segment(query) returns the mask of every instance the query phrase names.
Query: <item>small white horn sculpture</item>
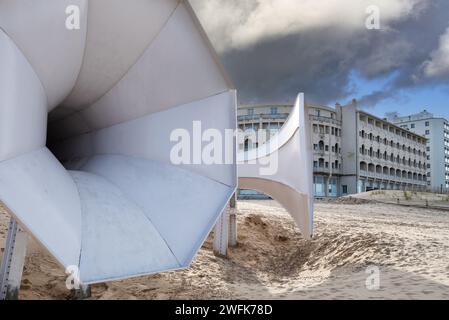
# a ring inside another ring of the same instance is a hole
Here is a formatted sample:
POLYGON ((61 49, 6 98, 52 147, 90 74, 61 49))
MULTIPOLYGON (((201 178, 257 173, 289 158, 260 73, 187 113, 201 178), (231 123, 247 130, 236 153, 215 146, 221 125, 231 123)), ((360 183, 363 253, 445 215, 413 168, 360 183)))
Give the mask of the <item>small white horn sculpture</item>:
MULTIPOLYGON (((205 165, 200 161, 173 166, 170 155, 175 143, 171 140, 171 133, 178 128, 194 139, 186 153, 198 161, 196 151, 206 144, 201 139, 201 132, 212 128, 225 136, 225 129, 236 130, 236 95, 188 2, 175 0, 1 0, 0 5, 0 198, 23 228, 45 246, 63 266, 79 268, 79 279, 86 284, 187 267, 225 207, 236 186, 236 163, 205 165), (191 124, 201 120, 201 131, 191 124)), ((225 146, 223 152, 235 155, 235 141, 225 146)))
POLYGON ((304 103, 304 94, 299 94, 289 117, 278 133, 269 140, 266 144, 245 152, 238 152, 238 179, 239 189, 245 189, 256 190, 265 194, 276 200, 290 213, 305 239, 310 239, 313 233, 313 180, 312 153, 307 110, 304 103), (277 160, 277 165, 274 172, 263 176, 263 172, 267 170, 264 166, 277 160))

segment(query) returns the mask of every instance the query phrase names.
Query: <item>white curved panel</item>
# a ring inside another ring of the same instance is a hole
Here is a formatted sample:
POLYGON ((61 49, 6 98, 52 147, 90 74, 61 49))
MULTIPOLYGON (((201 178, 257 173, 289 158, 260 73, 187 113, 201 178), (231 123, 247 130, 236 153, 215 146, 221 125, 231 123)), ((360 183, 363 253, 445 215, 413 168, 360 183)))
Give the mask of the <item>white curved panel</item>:
POLYGON ((158 112, 185 103, 196 101, 200 99, 221 93, 229 90, 229 86, 225 79, 219 66, 211 53, 207 43, 203 38, 200 33, 196 32, 197 28, 186 7, 181 3, 164 28, 135 65, 130 70, 117 85, 100 100, 81 112, 91 129, 101 129, 125 121, 134 119, 150 113, 158 112), (133 107, 123 109, 122 105, 128 105, 133 107))
POLYGON ((77 187, 68 173, 46 147, 22 155, 13 159, 0 162, 0 196, 2 201, 10 210, 21 224, 41 243, 48 249, 61 264, 65 266, 78 265, 81 247, 81 210, 77 187))
POLYGON ((309 213, 308 202, 308 196, 304 193, 300 193, 296 190, 285 184, 272 180, 260 178, 239 178, 239 188, 246 189, 256 190, 269 196, 277 201, 291 214, 304 237, 307 239, 312 236, 312 232, 309 226, 312 223, 310 214, 301 214, 304 213, 309 213))
POLYGON ((158 231, 140 208, 126 197, 121 190, 102 177, 88 173, 74 171, 72 175, 79 191, 82 205, 82 247, 79 265, 80 277, 84 283, 88 283, 121 278, 131 275, 137 275, 179 268, 180 266, 177 260, 158 231))
POLYGON ((63 102, 63 106, 73 109, 79 109, 90 105, 110 90, 128 71, 135 63, 149 45, 159 33, 166 23, 178 4, 178 0, 133 0, 131 5, 123 5, 123 0, 89 0, 88 5, 88 26, 85 52, 82 67, 76 84, 70 96, 63 102))
POLYGON ((310 238, 313 232, 313 176, 311 144, 307 125, 308 117, 304 102, 304 95, 300 94, 288 119, 277 135, 270 140, 274 143, 269 143, 265 146, 261 146, 248 152, 239 152, 238 157, 239 188, 246 189, 255 189, 271 196, 280 202, 293 217, 305 238, 310 238), (275 159, 277 160, 277 170, 271 175, 261 175, 261 164, 266 164, 275 159), (275 152, 277 157, 269 158, 275 152))
POLYGON ((31 0, 0 0, 0 27, 10 36, 26 57, 39 77, 46 91, 49 109, 53 109, 57 105, 70 93, 76 81, 82 63, 86 34, 87 0, 41 0, 37 1, 31 0), (80 10, 80 30, 70 30, 66 28, 66 8, 71 5, 76 5, 80 10))
POLYGON ((7 35, 0 30, 0 140, 0 161, 14 157, 20 154, 40 148, 45 145, 47 113, 47 103, 44 90, 36 74, 24 56, 7 35))

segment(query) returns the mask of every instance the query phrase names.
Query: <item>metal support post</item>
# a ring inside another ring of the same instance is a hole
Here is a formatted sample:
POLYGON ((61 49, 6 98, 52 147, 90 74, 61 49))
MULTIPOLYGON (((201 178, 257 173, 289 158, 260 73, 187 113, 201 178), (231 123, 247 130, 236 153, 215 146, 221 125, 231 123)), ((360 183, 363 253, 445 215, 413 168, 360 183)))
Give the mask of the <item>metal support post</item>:
POLYGON ((0 300, 14 300, 18 299, 26 253, 26 248, 28 239, 28 235, 18 226, 17 221, 13 218, 11 218, 5 245, 5 250, 4 252, 0 270, 0 300))

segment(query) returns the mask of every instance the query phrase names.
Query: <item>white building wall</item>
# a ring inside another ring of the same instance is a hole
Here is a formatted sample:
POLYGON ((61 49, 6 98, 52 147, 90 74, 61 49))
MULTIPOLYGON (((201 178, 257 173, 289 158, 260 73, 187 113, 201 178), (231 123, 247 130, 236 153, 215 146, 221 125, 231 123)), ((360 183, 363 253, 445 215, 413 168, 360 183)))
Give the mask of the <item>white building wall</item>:
POLYGON ((313 161, 315 195, 318 197, 336 197, 342 195, 340 179, 342 170, 342 130, 341 113, 332 108, 320 106, 309 106, 309 116, 312 133, 313 161))
POLYGON ((394 122, 403 128, 424 135, 428 138, 428 141, 426 150, 428 159, 426 159, 428 166, 427 170, 428 180, 428 185, 433 191, 449 190, 449 125, 448 121, 442 118, 436 118, 430 113, 424 111, 418 114, 393 119, 394 122))
POLYGON ((342 186, 342 190, 348 192, 341 192, 344 194, 354 194, 362 191, 360 186, 358 186, 358 167, 357 138, 358 124, 356 116, 357 114, 357 105, 353 103, 344 107, 338 106, 336 107, 341 110, 343 127, 342 136, 343 175, 341 180, 342 186))

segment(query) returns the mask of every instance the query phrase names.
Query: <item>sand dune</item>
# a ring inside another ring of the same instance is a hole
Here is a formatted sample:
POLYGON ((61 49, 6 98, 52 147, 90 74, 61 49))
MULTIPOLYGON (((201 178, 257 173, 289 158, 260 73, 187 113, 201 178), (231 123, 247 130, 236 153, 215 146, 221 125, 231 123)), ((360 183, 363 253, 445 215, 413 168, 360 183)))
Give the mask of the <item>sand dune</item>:
MULTIPOLYGON (((186 270, 96 285, 92 289, 92 299, 209 299, 229 298, 236 299, 363 299, 367 298, 390 299, 449 299, 449 212, 443 211, 418 209, 375 203, 368 200, 361 203, 317 202, 315 224, 316 234, 313 240, 308 242, 302 239, 290 216, 275 201, 240 201, 238 205, 239 246, 230 250, 229 259, 213 256, 210 237, 190 268, 186 270), (380 272, 380 289, 370 291, 366 286, 368 266, 377 266, 380 272)), ((70 293, 65 287, 65 274, 49 255, 32 242, 27 257, 21 293, 21 299, 70 299, 70 293)), ((1 214, 0 235, 4 239, 7 215, 1 214)))

